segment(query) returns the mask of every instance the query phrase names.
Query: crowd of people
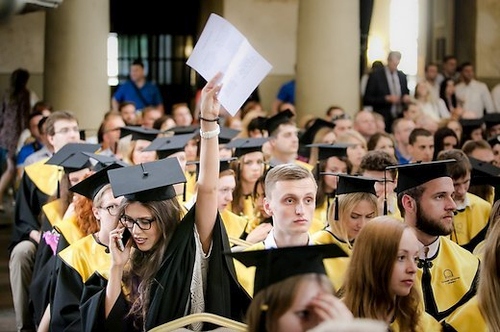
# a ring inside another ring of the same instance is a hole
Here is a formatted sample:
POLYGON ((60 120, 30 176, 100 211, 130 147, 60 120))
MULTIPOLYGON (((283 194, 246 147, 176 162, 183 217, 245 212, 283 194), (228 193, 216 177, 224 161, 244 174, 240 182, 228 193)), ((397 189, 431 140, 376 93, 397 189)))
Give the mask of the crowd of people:
POLYGON ((391 51, 386 65, 376 66, 363 83, 363 109, 351 114, 336 104, 327 108, 324 117, 309 117, 299 125, 298 112, 294 107, 294 83, 287 83, 268 114, 258 101, 247 102, 234 118, 224 113, 217 99, 221 74, 215 76, 201 89, 196 117, 187 103, 178 103, 166 111, 152 84, 145 81, 142 62, 132 63, 131 78, 113 97, 111 110, 104 115, 95 139, 85 137, 78 127, 78 120, 70 111, 55 110, 45 101, 31 106, 25 72, 14 73, 12 87, 3 99, 0 141, 8 165, 0 182, 1 195, 11 186, 15 192, 13 234, 9 249, 9 272, 18 331, 146 331, 156 328, 171 330, 175 325, 196 331, 225 327, 243 331, 332 331, 348 324, 356 331, 497 331, 500 327, 497 309, 499 207, 497 190, 500 171, 500 116, 471 85, 481 86, 474 78, 472 64, 465 63, 457 70, 455 57, 446 57, 441 74, 435 64, 426 65, 426 75, 411 98, 404 73, 397 69, 402 54, 391 51))

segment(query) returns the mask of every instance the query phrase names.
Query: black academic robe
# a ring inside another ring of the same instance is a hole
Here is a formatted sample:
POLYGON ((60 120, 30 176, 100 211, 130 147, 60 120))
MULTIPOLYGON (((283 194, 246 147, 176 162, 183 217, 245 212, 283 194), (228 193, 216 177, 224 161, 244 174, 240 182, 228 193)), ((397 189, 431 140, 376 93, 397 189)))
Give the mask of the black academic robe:
MULTIPOLYGON (((145 325, 146 330, 181 317, 185 316, 186 306, 190 298, 190 288, 196 251, 194 230, 195 220, 195 205, 189 211, 179 224, 167 248, 164 261, 156 275, 156 281, 151 290, 151 298, 145 325)), ((230 244, 220 216, 218 216, 214 227, 207 279, 207 288, 205 298, 205 311, 235 320, 242 321, 250 303, 250 299, 237 282, 236 275, 232 259, 222 254, 230 251, 230 244)), ((124 319, 129 308, 122 291, 120 296, 107 319, 104 318, 104 307, 106 280, 102 276, 94 275, 85 283, 81 309, 84 331, 114 331, 121 330, 113 324, 123 325, 124 331, 132 331, 134 325, 124 319)))
POLYGON ((65 249, 58 254, 61 265, 56 277, 55 288, 53 299, 51 303, 51 319, 50 323, 52 331, 82 331, 82 321, 80 313, 80 302, 85 282, 97 271, 108 270, 111 263, 111 257, 106 251, 107 247, 96 242, 93 235, 88 235, 65 249))
POLYGON ((40 230, 40 221, 39 216, 42 210, 42 206, 46 203, 50 195, 56 192, 59 175, 59 168, 56 166, 44 164, 45 160, 39 162, 26 167, 20 182, 16 198, 16 204, 14 212, 14 225, 11 242, 9 246, 9 252, 20 242, 26 240, 32 241, 29 236, 30 232, 34 230, 40 230))
MULTIPOLYGON (((35 262, 31 283, 29 288, 30 298, 30 305, 33 309, 34 319, 36 324, 39 324, 47 306, 50 301, 50 291, 52 276, 55 264, 55 254, 51 247, 46 243, 44 238, 42 237, 36 251, 35 262)), ((54 230, 52 224, 55 221, 51 218, 57 217, 56 214, 51 214, 50 213, 42 215, 42 220, 41 233, 54 230)), ((56 209, 59 202, 58 201, 54 201, 45 205, 43 209, 56 209)))

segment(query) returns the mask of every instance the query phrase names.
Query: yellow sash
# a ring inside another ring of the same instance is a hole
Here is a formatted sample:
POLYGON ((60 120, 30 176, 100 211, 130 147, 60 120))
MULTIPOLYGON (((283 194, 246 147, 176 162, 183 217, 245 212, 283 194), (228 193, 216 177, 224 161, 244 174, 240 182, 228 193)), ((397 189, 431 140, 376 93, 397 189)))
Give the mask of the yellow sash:
MULTIPOLYGON (((471 292, 475 285, 477 275, 479 271, 479 259, 444 236, 439 238, 440 244, 436 257, 432 260, 432 267, 430 268, 431 278, 430 290, 434 297, 436 306, 439 314, 441 314, 455 306, 462 300, 466 300, 468 296, 472 296, 471 292)), ((418 289, 421 295, 424 293, 422 282, 423 269, 419 268, 417 274, 417 282, 415 285, 418 289)))
POLYGON ((25 167, 24 171, 25 171, 31 180, 40 191, 49 196, 56 194, 58 182, 61 178, 64 172, 62 167, 46 164, 44 163, 49 159, 46 158, 25 167))
POLYGON ((220 214, 223 221, 228 237, 236 238, 240 238, 244 232, 247 225, 247 220, 243 217, 237 215, 227 209, 226 209, 220 214))
POLYGON ((344 257, 324 259, 323 261, 327 275, 332 283, 337 292, 343 285, 345 277, 349 264, 352 251, 349 247, 347 243, 338 239, 329 232, 325 230, 316 232, 312 236, 312 241, 316 244, 330 244, 335 243, 347 253, 350 257, 344 257))
POLYGON ((445 324, 452 326, 455 330, 460 332, 463 331, 485 332, 488 331, 483 315, 480 311, 478 303, 477 296, 475 296, 462 306, 456 310, 445 320, 445 324))
POLYGON ((50 223, 53 226, 61 222, 62 218, 61 212, 60 209, 61 199, 57 199, 46 204, 42 207, 43 212, 50 223))
POLYGON ((80 229, 78 225, 78 221, 76 215, 73 210, 73 213, 68 213, 61 221, 57 223, 54 227, 59 233, 63 235, 66 240, 69 244, 72 244, 86 235, 80 229))
POLYGON ((84 282, 97 270, 109 270, 111 263, 111 256, 105 252, 106 247, 97 243, 92 234, 90 234, 80 240, 75 242, 71 245, 64 249, 59 254, 60 258, 77 271, 82 278, 82 282, 84 282))
POLYGON ((489 215, 491 210, 491 204, 477 196, 469 193, 467 193, 467 197, 470 203, 465 209, 464 211, 458 213, 454 218, 454 230, 451 235, 450 239, 461 246, 465 246, 473 240, 477 240, 476 237, 480 236, 484 238, 488 224, 489 215))

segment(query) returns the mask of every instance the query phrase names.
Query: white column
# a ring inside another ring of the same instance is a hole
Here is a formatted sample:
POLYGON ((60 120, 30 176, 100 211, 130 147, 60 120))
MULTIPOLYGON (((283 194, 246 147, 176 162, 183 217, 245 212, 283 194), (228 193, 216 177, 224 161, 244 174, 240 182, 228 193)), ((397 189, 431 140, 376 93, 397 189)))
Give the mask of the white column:
POLYGON ((299 119, 305 115, 313 114, 317 116, 323 116, 327 108, 334 104, 342 106, 345 110, 352 114, 360 109, 359 76, 360 29, 359 24, 359 2, 351 0, 299 0, 299 12, 297 46, 297 70, 296 103, 299 119))
POLYGON ((107 39, 109 31, 109 1, 97 0, 64 0, 60 7, 54 10, 47 11, 46 30, 44 85, 45 89, 45 99, 54 105, 54 110, 70 110, 77 116, 81 129, 92 129, 91 135, 95 134, 105 112, 110 109, 110 89, 107 83, 107 39))

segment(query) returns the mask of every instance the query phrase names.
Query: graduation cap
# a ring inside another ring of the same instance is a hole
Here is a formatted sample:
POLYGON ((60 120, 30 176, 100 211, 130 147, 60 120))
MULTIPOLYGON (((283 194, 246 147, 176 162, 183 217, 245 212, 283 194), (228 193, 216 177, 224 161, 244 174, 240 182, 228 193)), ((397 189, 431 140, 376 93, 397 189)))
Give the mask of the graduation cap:
POLYGON ((338 208, 338 195, 347 194, 353 193, 364 192, 376 195, 375 186, 374 188, 375 182, 380 181, 379 179, 361 176, 354 176, 346 174, 336 173, 321 173, 324 174, 337 175, 339 178, 337 185, 337 188, 335 192, 335 204, 334 219, 339 221, 338 208))
POLYGON ((427 162, 419 162, 400 165, 390 166, 386 168, 388 170, 393 169, 397 169, 398 173, 398 181, 395 190, 398 194, 409 189, 419 186, 434 179, 442 177, 450 177, 447 168, 447 163, 456 162, 456 159, 447 159, 445 160, 427 162))
POLYGON ((268 141, 268 138, 236 138, 225 145, 225 148, 230 149, 234 149, 233 155, 238 158, 246 154, 253 152, 261 152, 263 144, 268 141))
POLYGON ((70 191, 77 193, 86 197, 92 200, 98 193, 106 184, 110 183, 108 175, 108 170, 124 167, 127 165, 123 163, 112 163, 102 168, 90 176, 84 179, 75 185, 69 188, 70 191))
POLYGON ((348 256, 337 244, 327 244, 325 245, 316 245, 276 248, 263 250, 252 250, 224 253, 238 260, 244 265, 248 267, 255 266, 254 293, 255 294, 271 285, 291 277, 299 275, 312 273, 327 274, 322 259, 348 256))
POLYGON ((184 134, 167 137, 158 137, 153 140, 150 145, 146 147, 143 151, 157 151, 158 155, 160 159, 166 158, 171 155, 177 152, 183 151, 189 140, 193 138, 195 134, 193 133, 184 134))
MULTIPOLYGON (((219 173, 221 173, 225 171, 230 169, 231 163, 237 159, 236 157, 233 157, 229 158, 223 158, 219 160, 219 173)), ((190 165, 196 164, 196 179, 198 179, 199 175, 199 167, 200 161, 198 160, 194 161, 189 161, 185 164, 190 165)))
POLYGON ((192 133, 194 134, 199 128, 199 126, 197 125, 192 125, 190 126, 177 126, 164 131, 164 133, 168 133, 171 132, 175 135, 189 134, 192 133))
POLYGON ((487 141, 489 145, 493 148, 495 145, 500 144, 500 136, 496 136, 492 138, 491 138, 487 141))
POLYGON ((240 130, 238 130, 223 126, 221 126, 220 129, 219 140, 219 144, 224 144, 228 143, 240 133, 240 130))
POLYGON ((483 118, 478 118, 480 119, 460 119, 460 121, 459 121, 462 126, 463 132, 462 136, 462 140, 467 140, 471 139, 470 136, 472 132, 473 131, 477 129, 482 128, 484 124, 485 123, 483 118))
POLYGON ((122 166, 126 166, 128 165, 124 162, 112 156, 87 152, 80 152, 87 156, 92 160, 95 160, 95 163, 92 163, 94 172, 97 172, 106 167, 112 164, 118 164, 122 166))
POLYGON ((486 128, 488 129, 496 125, 500 124, 500 113, 488 113, 483 116, 484 123, 486 124, 486 128))
POLYGON ((347 157, 347 148, 354 144, 346 143, 337 143, 333 144, 321 143, 317 143, 313 144, 305 145, 310 148, 314 147, 318 148, 318 158, 317 162, 316 169, 317 174, 316 175, 317 179, 319 179, 320 171, 319 165, 320 161, 325 160, 331 157, 347 157))
POLYGON ((333 122, 324 120, 325 119, 317 118, 314 122, 301 136, 299 142, 304 145, 312 144, 314 140, 314 138, 318 131, 323 128, 330 128, 334 129, 335 125, 333 122))
POLYGON ((167 158, 156 161, 145 163, 138 165, 109 170, 108 174, 112 189, 115 197, 122 196, 129 200, 142 202, 168 200, 175 197, 176 193, 173 185, 176 184, 186 182, 186 179, 177 158, 167 158))
POLYGON ((125 126, 120 128, 120 138, 122 138, 129 135, 132 135, 131 141, 142 140, 152 141, 159 135, 160 131, 156 129, 146 128, 139 126, 125 126))
POLYGON ((81 152, 96 152, 100 148, 100 144, 80 143, 67 143, 56 153, 48 160, 47 159, 46 164, 57 165, 63 167, 65 172, 68 173, 83 169, 87 167, 91 167, 91 164, 89 162, 89 157, 81 152))
POLYGON ((287 110, 280 112, 273 116, 268 118, 265 123, 265 128, 267 131, 269 136, 272 136, 273 133, 281 124, 289 122, 294 116, 294 114, 291 110, 287 109, 287 110))
POLYGON ((475 158, 469 156, 468 157, 472 167, 471 178, 471 185, 490 185, 494 186, 500 184, 500 168, 487 162, 484 162, 475 158))

